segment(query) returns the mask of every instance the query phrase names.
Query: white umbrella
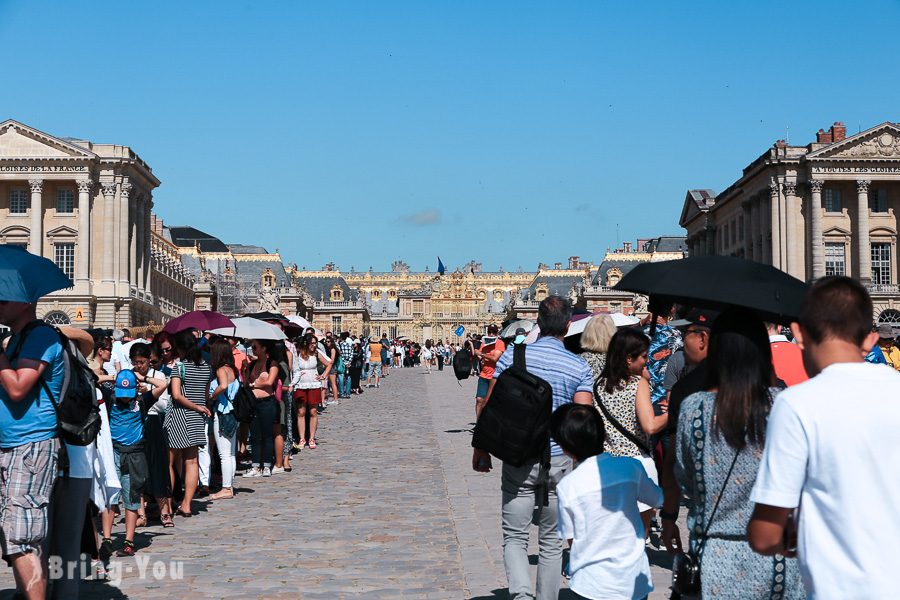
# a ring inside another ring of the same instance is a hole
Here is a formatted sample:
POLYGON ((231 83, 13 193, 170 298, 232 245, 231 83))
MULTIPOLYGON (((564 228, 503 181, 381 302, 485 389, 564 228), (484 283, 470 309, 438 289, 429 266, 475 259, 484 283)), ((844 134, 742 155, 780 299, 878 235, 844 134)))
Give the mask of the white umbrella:
POLYGON ((287 316, 288 321, 294 324, 303 328, 304 330, 312 326, 310 322, 306 319, 297 315, 287 316))
POLYGON ((589 316, 573 321, 570 324, 566 334, 566 337, 577 335, 583 333, 588 323, 591 320, 593 315, 589 315, 589 316))
POLYGON ((288 337, 282 332, 280 328, 261 320, 250 317, 241 317, 232 319, 235 327, 227 327, 210 330, 210 332, 218 335, 248 339, 273 340, 284 340, 288 337))
POLYGON ((524 319, 515 321, 509 324, 500 331, 499 337, 506 338, 515 337, 517 329, 521 328, 525 330, 526 334, 534 328, 535 324, 533 321, 524 319))
POLYGON ((610 314, 616 327, 625 327, 637 325, 641 321, 638 318, 630 315, 626 315, 620 312, 610 314))
POLYGON ((535 342, 539 338, 540 334, 540 327, 536 324, 529 332, 526 337, 524 341, 525 344, 529 344, 535 342))

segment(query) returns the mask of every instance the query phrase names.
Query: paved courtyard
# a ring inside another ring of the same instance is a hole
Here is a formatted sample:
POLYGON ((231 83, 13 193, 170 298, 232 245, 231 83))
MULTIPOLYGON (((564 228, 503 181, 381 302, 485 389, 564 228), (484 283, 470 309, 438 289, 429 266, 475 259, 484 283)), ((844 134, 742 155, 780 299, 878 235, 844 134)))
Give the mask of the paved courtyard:
MULTIPOLYGON (((236 500, 194 503, 200 514, 190 519, 176 518, 176 528, 165 530, 157 526, 138 530, 138 557, 120 560, 121 580, 117 586, 104 582, 86 582, 82 589, 84 598, 283 598, 316 599, 364 598, 383 599, 506 599, 500 532, 499 468, 486 475, 471 471, 470 429, 473 421, 474 380, 458 383, 449 371, 424 376, 419 369, 393 370, 381 387, 330 408, 320 421, 319 447, 295 457, 294 472, 266 479, 238 480, 236 500)), ((667 597, 668 571, 654 565, 655 600, 667 597)), ((0 598, 11 597, 13 584, 10 570, 0 571, 0 598)), ((654 552, 650 561, 666 565, 666 553, 654 552)), ((120 544, 122 526, 117 524, 116 545, 120 544)), ((559 598, 572 597, 565 589, 559 598)))

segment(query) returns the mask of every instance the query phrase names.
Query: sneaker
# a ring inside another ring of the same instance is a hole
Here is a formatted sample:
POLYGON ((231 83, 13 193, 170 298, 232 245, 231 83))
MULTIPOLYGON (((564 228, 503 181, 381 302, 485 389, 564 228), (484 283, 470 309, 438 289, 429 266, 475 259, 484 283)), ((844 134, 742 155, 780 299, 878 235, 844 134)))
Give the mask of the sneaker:
POLYGON ((272 475, 286 472, 284 468, 275 466, 276 467, 272 467, 271 472, 272 475))
POLYGON ((133 541, 126 540, 122 548, 116 552, 116 557, 129 557, 135 555, 136 551, 133 541))
POLYGON ((253 467, 243 474, 242 477, 246 478, 259 477, 263 475, 259 468, 253 467))
POLYGON ((113 553, 112 546, 112 538, 104 538, 101 543, 98 553, 101 561, 106 562, 110 559, 113 553))
MULTIPOLYGON (((262 477, 271 477, 272 475, 272 470, 268 467, 264 467, 263 471, 262 472, 262 477)), ((282 471, 283 473, 283 468, 282 471)))

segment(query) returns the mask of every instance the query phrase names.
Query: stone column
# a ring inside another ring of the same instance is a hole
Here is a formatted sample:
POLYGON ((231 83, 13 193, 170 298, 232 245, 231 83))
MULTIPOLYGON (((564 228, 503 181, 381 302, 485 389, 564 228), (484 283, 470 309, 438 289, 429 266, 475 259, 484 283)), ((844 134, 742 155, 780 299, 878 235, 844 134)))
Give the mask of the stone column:
POLYGON ((779 185, 776 178, 772 177, 769 186, 770 229, 771 239, 771 263, 774 267, 785 270, 785 261, 781 251, 781 221, 779 207, 779 185))
POLYGON ((760 227, 759 219, 760 215, 760 199, 757 197, 753 197, 750 202, 751 206, 750 213, 751 251, 749 258, 758 262, 762 260, 761 254, 760 227))
MULTIPOLYGON (((126 180, 121 184, 120 193, 120 206, 118 227, 120 232, 120 245, 117 249, 118 261, 118 282, 128 285, 130 282, 130 277, 129 270, 131 253, 130 224, 131 219, 130 204, 130 194, 133 186, 126 180)), ((126 291, 125 294, 130 296, 130 292, 126 291)))
POLYGON ((151 195, 147 194, 144 199, 144 234, 145 236, 143 248, 144 258, 144 288, 148 293, 152 293, 152 281, 151 277, 152 269, 152 208, 153 204, 151 195))
POLYGON ((814 179, 809 180, 810 198, 810 210, 809 210, 811 221, 810 229, 811 245, 811 263, 812 279, 815 280, 825 276, 825 266, 822 203, 821 192, 823 184, 822 180, 814 179))
POLYGON ((116 183, 102 183, 102 191, 104 198, 103 225, 103 244, 101 248, 103 258, 102 281, 111 283, 115 281, 114 259, 119 250, 116 246, 115 233, 117 230, 115 226, 115 201, 116 183))
POLYGON ((90 248, 91 244, 90 225, 90 194, 92 187, 92 182, 89 180, 77 180, 78 194, 79 225, 78 228, 78 248, 76 254, 76 280, 85 282, 86 285, 90 279, 90 248))
POLYGON ((786 264, 788 273, 801 280, 805 280, 805 269, 801 259, 801 244, 803 240, 803 236, 799 226, 799 199, 796 193, 796 183, 786 182, 783 185, 785 202, 786 242, 787 257, 786 264))
POLYGON ((144 289, 144 273, 145 269, 144 256, 145 230, 148 226, 145 222, 144 200, 145 196, 142 191, 135 195, 135 229, 136 233, 135 254, 134 261, 136 268, 137 285, 139 289, 144 289))
POLYGON ((742 211, 743 217, 742 221, 743 231, 742 233, 743 237, 744 258, 748 260, 752 260, 753 244, 751 222, 751 202, 749 199, 742 202, 742 211))
POLYGON ((860 281, 866 284, 871 282, 871 250, 869 226, 869 215, 868 192, 870 184, 870 180, 857 180, 858 199, 857 212, 857 249, 859 256, 859 277, 860 281))
POLYGON ((29 182, 31 190, 31 219, 29 249, 31 253, 39 256, 43 256, 43 238, 42 219, 43 215, 42 198, 43 179, 31 179, 29 182))

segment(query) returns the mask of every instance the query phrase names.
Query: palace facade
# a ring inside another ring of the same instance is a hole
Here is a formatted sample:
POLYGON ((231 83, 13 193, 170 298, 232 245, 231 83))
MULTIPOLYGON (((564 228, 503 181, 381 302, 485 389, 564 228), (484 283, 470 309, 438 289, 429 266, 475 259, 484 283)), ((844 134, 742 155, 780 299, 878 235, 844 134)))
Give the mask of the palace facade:
MULTIPOLYGON (((163 304, 169 313, 188 303, 186 299, 169 300, 155 296, 153 285, 159 280, 152 275, 155 262, 150 224, 154 189, 161 184, 149 166, 128 146, 97 143, 83 139, 55 137, 13 120, 0 123, 0 243, 18 245, 33 253, 54 261, 73 281, 73 287, 53 293, 38 302, 38 316, 57 324, 110 327, 161 320, 163 304)), ((180 295, 187 280, 172 280, 174 293, 180 295)))
POLYGON ((802 280, 814 280, 827 275, 846 275, 856 277, 868 287, 876 307, 876 317, 879 322, 900 323, 900 292, 898 288, 897 213, 900 208, 900 126, 889 121, 848 137, 843 123, 837 122, 827 130, 820 129, 814 142, 801 146, 792 146, 781 139, 744 168, 741 176, 726 189, 717 194, 708 189, 689 190, 685 199, 679 224, 687 230, 689 251, 693 255, 728 255, 739 256, 772 265, 802 280))

